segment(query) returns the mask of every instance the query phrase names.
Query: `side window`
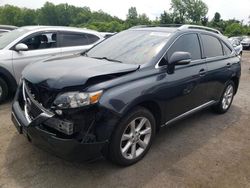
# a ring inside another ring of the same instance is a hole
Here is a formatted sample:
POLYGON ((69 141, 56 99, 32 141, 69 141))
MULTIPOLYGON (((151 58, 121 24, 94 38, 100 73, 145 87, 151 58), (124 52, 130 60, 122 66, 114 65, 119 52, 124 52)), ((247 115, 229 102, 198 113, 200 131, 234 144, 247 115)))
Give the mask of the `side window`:
POLYGON ((29 50, 33 50, 44 49, 53 48, 57 47, 57 34, 56 32, 53 32, 49 33, 41 33, 36 35, 32 35, 32 36, 27 38, 20 42, 27 45, 29 50))
POLYGON ((61 33, 60 36, 61 47, 79 46, 88 45, 89 43, 89 41, 86 35, 87 34, 77 33, 61 33))
POLYGON ((98 41, 100 38, 95 35, 91 34, 86 34, 87 38, 88 38, 89 44, 92 44, 98 41))
POLYGON ((222 46, 219 40, 215 37, 208 35, 202 34, 201 36, 204 49, 204 54, 206 58, 214 57, 223 56, 223 51, 222 46))
POLYGON ((232 51, 223 41, 222 43, 224 54, 225 55, 229 55, 233 52, 232 51))
POLYGON ((197 34, 185 34, 175 41, 175 42, 171 47, 167 53, 168 58, 170 58, 173 53, 177 51, 189 52, 191 54, 192 60, 196 60, 201 59, 201 53, 199 41, 197 34))

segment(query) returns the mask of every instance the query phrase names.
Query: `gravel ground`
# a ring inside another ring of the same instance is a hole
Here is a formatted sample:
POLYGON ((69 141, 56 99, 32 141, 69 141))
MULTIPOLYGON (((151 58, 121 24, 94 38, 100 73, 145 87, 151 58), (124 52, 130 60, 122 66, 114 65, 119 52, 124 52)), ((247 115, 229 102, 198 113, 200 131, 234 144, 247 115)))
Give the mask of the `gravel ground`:
POLYGON ((88 164, 70 163, 53 156, 35 147, 24 137, 18 134, 10 120, 10 102, 0 106, 0 188, 35 187, 47 188, 52 187, 157 187, 250 187, 250 96, 250 51, 244 52, 242 66, 242 76, 239 91, 235 98, 231 109, 225 115, 216 115, 208 110, 203 111, 187 119, 181 121, 169 127, 163 128, 155 140, 150 151, 142 161, 132 166, 125 168, 119 167, 112 164, 105 160, 100 160, 94 163, 88 164))

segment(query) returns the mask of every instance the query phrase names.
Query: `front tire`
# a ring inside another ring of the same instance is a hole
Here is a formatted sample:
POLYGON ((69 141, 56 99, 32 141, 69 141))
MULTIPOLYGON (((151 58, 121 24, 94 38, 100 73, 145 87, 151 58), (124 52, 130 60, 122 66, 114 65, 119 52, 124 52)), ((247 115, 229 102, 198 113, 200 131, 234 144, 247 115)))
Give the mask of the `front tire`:
POLYGON ((109 159, 115 163, 121 165, 126 166, 131 165, 137 162, 143 158, 150 148, 155 134, 155 129, 156 125, 154 117, 150 111, 142 107, 138 107, 125 116, 118 125, 112 137, 111 142, 109 148, 109 159))
POLYGON ((0 79, 0 104, 5 101, 7 97, 9 92, 8 89, 7 83, 1 78, 0 79))
POLYGON ((228 111, 232 103, 234 97, 235 91, 235 85, 233 81, 229 81, 226 85, 224 89, 223 93, 220 100, 218 104, 213 107, 213 110, 217 113, 222 114, 228 111))

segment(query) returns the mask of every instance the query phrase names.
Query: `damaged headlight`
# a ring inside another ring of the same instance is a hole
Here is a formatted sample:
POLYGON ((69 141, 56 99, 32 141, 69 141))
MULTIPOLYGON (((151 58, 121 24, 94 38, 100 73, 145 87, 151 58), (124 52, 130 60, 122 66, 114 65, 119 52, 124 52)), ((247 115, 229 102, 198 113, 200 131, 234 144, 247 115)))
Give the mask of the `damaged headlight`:
POLYGON ((102 94, 102 91, 99 91, 95 92, 70 92, 64 93, 56 97, 55 102, 54 100, 54 105, 61 109, 70 108, 75 108, 85 106, 92 104, 94 104, 98 102, 102 94))

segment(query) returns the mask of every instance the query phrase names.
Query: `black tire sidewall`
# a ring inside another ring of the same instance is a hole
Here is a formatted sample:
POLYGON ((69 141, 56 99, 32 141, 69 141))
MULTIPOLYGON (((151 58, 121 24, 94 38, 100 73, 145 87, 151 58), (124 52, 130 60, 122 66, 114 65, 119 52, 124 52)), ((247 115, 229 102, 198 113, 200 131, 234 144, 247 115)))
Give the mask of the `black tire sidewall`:
POLYGON ((116 129, 113 134, 110 142, 109 151, 109 159, 110 159, 117 164, 125 166, 131 165, 137 162, 143 158, 150 148, 155 135, 156 127, 155 119, 151 112, 148 110, 142 107, 137 107, 124 117, 121 121, 117 126, 116 129), (120 150, 120 143, 122 135, 124 131, 127 126, 132 120, 137 118, 138 117, 145 117, 150 121, 152 130, 151 133, 151 138, 149 143, 147 147, 141 155, 135 159, 131 160, 124 158, 120 150))
POLYGON ((1 103, 7 98, 8 94, 8 87, 6 82, 1 78, 0 79, 0 86, 2 89, 2 95, 0 97, 0 103, 1 103))

